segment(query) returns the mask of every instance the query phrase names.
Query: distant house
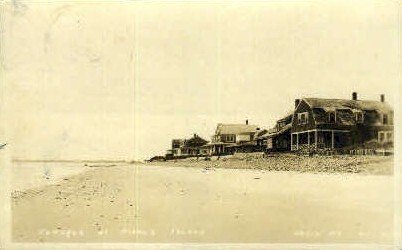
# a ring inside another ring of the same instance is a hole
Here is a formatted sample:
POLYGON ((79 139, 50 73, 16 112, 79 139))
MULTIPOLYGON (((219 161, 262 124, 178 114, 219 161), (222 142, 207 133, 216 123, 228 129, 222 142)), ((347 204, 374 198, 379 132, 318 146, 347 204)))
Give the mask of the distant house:
POLYGON ((269 130, 266 136, 267 138, 266 147, 267 151, 271 152, 278 151, 290 151, 291 147, 291 132, 293 112, 292 112, 290 113, 289 113, 284 117, 276 122, 276 124, 274 128, 269 130))
POLYGON ((182 154, 182 149, 184 145, 185 140, 183 139, 173 139, 171 145, 171 150, 168 150, 168 154, 172 154, 172 156, 181 156, 182 154))
POLYGON ((202 146, 206 145, 208 142, 196 134, 194 134, 192 138, 186 139, 174 139, 172 140, 171 149, 169 149, 166 155, 168 159, 175 158, 183 158, 191 156, 195 156, 202 155, 202 146))
POLYGON ((266 151, 267 145, 267 139, 268 133, 269 131, 265 129, 259 129, 254 135, 254 141, 256 146, 255 151, 261 152, 266 151))
POLYGON ((376 140, 380 143, 393 143, 393 109, 385 101, 384 95, 381 95, 380 101, 362 100, 357 100, 357 93, 354 92, 351 100, 341 99, 308 98, 298 99, 295 100, 295 110, 292 117, 291 130, 291 150, 297 150, 308 147, 319 148, 328 148, 333 149, 353 145, 357 145, 362 144, 368 141, 376 140))
POLYGON ((253 141, 255 133, 260 130, 257 125, 249 125, 247 120, 245 124, 218 124, 215 133, 212 137, 211 143, 209 144, 210 154, 215 155, 233 154, 235 152, 252 150, 255 145, 254 141, 253 141))
POLYGON ((201 154, 201 147, 207 144, 208 142, 196 134, 194 134, 193 137, 184 141, 184 145, 182 148, 182 154, 189 156, 197 156, 201 154))

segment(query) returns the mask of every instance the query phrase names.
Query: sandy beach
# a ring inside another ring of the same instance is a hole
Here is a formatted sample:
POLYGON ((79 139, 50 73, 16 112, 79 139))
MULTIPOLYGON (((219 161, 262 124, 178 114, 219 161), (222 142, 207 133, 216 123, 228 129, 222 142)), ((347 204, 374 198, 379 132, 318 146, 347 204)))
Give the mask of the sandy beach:
POLYGON ((292 171, 269 171, 253 169, 234 169, 187 167, 165 163, 160 165, 134 164, 122 164, 111 167, 97 167, 66 177, 53 184, 33 188, 14 194, 12 200, 12 236, 14 242, 199 242, 242 243, 254 242, 263 243, 370 243, 393 244, 393 175, 374 175, 350 173, 304 173, 292 171))

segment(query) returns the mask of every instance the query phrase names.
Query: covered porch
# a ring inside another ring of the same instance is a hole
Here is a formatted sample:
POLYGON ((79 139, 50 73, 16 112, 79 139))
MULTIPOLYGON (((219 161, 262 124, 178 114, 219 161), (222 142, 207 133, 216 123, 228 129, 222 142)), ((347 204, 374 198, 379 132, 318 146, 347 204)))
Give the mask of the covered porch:
POLYGON ((249 153, 257 151, 257 149, 258 147, 256 142, 252 141, 251 142, 247 142, 236 144, 231 145, 227 145, 225 148, 225 152, 229 154, 240 153, 249 153))
POLYGON ((291 150, 294 151, 302 149, 324 149, 322 148, 332 149, 341 148, 345 146, 349 145, 349 132, 351 131, 345 130, 341 130, 319 129, 315 129, 313 130, 304 131, 298 132, 293 132, 291 135, 291 150))
POLYGON ((203 146, 202 147, 202 153, 206 155, 206 154, 211 155, 224 155, 232 153, 231 151, 232 147, 229 147, 235 145, 234 143, 215 142, 212 143, 207 144, 203 146))

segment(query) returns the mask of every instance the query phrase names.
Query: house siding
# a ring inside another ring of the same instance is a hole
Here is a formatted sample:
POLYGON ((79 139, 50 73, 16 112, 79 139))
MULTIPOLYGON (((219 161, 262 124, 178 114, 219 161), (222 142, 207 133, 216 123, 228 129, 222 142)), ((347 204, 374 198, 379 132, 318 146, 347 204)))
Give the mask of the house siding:
POLYGON ((315 123, 312 111, 308 104, 303 100, 302 100, 297 107, 294 113, 292 121, 292 127, 291 131, 292 133, 296 132, 300 132, 310 130, 315 128, 315 123), (298 119, 298 113, 302 113, 304 112, 308 112, 308 119, 306 124, 299 124, 298 119))
POLYGON ((237 135, 236 136, 236 140, 237 144, 239 142, 246 142, 251 141, 251 135, 249 134, 239 134, 237 135))

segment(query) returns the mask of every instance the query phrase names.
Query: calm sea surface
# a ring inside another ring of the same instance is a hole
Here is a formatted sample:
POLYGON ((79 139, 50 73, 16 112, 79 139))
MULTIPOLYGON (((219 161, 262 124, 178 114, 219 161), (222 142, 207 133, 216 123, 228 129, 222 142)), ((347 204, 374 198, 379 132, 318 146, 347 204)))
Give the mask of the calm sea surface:
POLYGON ((14 162, 12 166, 12 172, 11 170, 12 180, 12 190, 23 190, 40 186, 54 184, 56 183, 65 177, 83 172, 89 170, 90 168, 84 166, 84 163, 48 162, 14 162))

